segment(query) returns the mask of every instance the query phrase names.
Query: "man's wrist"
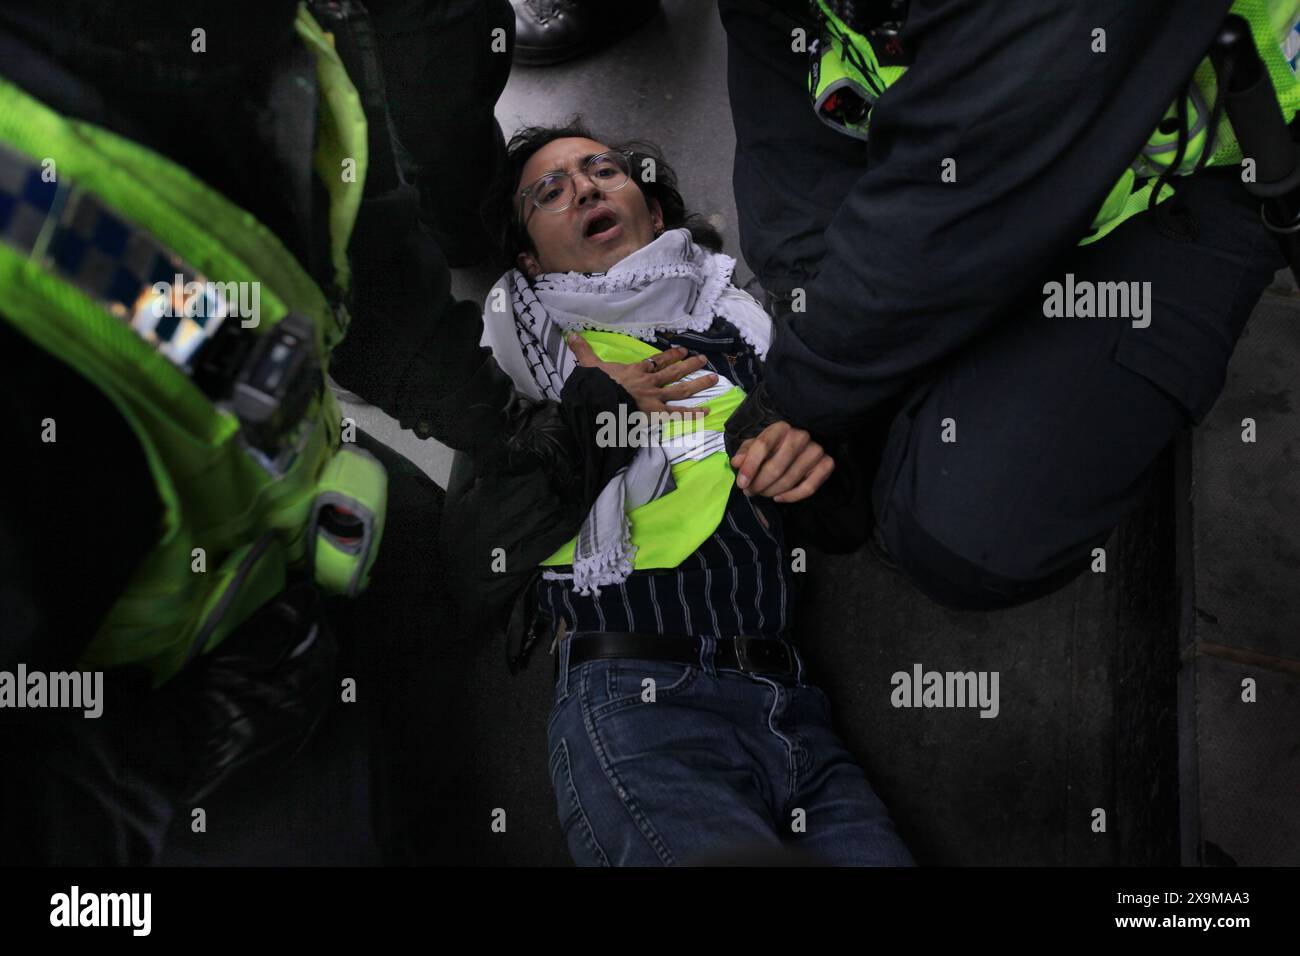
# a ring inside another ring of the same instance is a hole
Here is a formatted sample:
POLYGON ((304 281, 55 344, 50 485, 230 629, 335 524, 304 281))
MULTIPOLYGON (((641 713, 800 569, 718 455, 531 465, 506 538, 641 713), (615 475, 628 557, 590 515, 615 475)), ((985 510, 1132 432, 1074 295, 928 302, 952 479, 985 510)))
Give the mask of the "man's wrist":
POLYGON ((728 419, 725 428, 725 445, 728 456, 733 457, 745 440, 755 437, 772 424, 785 418, 773 402, 765 382, 760 382, 746 397, 728 419))

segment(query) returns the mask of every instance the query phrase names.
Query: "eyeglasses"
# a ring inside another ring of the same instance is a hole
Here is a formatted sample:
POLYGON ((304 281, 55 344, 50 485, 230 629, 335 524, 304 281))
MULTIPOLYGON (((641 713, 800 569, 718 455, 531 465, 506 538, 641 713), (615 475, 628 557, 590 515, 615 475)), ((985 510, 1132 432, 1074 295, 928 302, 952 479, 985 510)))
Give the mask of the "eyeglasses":
MULTIPOLYGON (((576 198, 577 192, 575 176, 567 171, 556 171, 544 175, 522 192, 520 198, 518 216, 521 229, 524 223, 525 201, 531 199, 532 205, 549 212, 559 212, 568 208, 576 198)), ((581 172, 602 191, 610 192, 623 188, 629 182, 632 150, 620 151, 610 151, 592 156, 583 164, 581 172)))

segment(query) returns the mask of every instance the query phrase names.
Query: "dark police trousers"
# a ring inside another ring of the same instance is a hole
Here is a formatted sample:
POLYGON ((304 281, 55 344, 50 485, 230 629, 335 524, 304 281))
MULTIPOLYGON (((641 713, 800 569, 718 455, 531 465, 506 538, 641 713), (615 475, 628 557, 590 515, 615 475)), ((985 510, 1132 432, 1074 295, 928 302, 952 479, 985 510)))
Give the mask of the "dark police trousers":
MULTIPOLYGON (((882 543, 917 587, 939 603, 978 610, 1012 606, 1056 590, 1088 567, 1093 553, 1145 494, 1160 451, 1183 429, 1202 420, 1223 388, 1227 364, 1252 308, 1283 262, 1234 166, 1177 179, 1178 195, 1163 205, 1185 204, 1195 228, 1194 239, 1171 238, 1161 224, 1171 218, 1161 209, 1136 215, 1105 238, 1067 253, 1046 276, 1026 282, 1027 293, 990 332, 970 343, 881 410, 880 421, 867 427, 873 507, 882 543), (1079 282, 1150 281, 1152 324, 1142 329, 1126 318, 1046 317, 1044 283, 1071 275, 1079 282)), ((826 225, 865 167, 865 144, 827 128, 813 115, 806 91, 805 60, 789 55, 789 31, 753 11, 763 5, 725 0, 720 4, 728 36, 729 85, 737 135, 735 188, 743 254, 766 289, 787 293, 814 277, 826 225)), ((944 263, 934 262, 931 279, 942 283, 944 263)))

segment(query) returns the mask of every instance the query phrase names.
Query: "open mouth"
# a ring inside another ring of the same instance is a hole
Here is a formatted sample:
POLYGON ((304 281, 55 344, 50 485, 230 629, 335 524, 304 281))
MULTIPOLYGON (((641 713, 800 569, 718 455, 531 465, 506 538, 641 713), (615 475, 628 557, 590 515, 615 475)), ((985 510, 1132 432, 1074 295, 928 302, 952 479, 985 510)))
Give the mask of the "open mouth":
POLYGON ((584 238, 589 239, 601 240, 611 238, 619 228, 619 224, 613 213, 606 211, 600 211, 593 215, 584 228, 584 238))

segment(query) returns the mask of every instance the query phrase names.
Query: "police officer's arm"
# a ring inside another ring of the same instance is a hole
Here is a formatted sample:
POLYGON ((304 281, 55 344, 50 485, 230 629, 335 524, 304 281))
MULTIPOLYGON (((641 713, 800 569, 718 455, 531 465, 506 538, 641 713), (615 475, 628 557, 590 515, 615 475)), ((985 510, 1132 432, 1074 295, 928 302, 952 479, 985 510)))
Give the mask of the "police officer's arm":
POLYGON ((575 368, 564 385, 560 402, 533 400, 521 394, 487 349, 480 349, 476 367, 458 388, 441 398, 424 402, 419 433, 426 431, 444 444, 473 458, 476 472, 522 473, 540 470, 555 495, 578 507, 574 513, 583 516, 610 477, 630 461, 635 449, 599 443, 597 424, 603 411, 617 415, 618 406, 636 407, 632 396, 599 368, 575 368))
MULTIPOLYGON (((541 468, 551 486, 576 495, 590 474, 606 474, 622 466, 617 449, 600 449, 573 436, 574 423, 592 420, 599 410, 590 397, 573 394, 589 380, 584 373, 565 389, 564 411, 557 402, 532 402, 520 394, 486 349, 479 345, 483 324, 478 306, 451 296, 449 268, 429 230, 416 219, 410 196, 393 193, 365 201, 352 238, 353 284, 352 322, 345 340, 333 352, 330 372, 337 382, 371 402, 421 438, 433 438, 472 457, 479 473, 495 468, 541 468)), ((599 401, 615 399, 602 390, 599 401)))
POLYGON ((845 433, 876 406, 998 321, 1014 298, 1085 234, 1100 204, 1205 52, 1230 0, 1040 0, 1010 4, 999 0, 912 0, 906 37, 916 59, 908 73, 881 99, 872 114, 869 165, 826 230, 828 253, 807 290, 806 310, 781 326, 767 358, 769 400, 779 416, 820 434, 845 433))

